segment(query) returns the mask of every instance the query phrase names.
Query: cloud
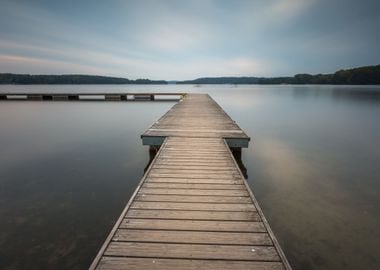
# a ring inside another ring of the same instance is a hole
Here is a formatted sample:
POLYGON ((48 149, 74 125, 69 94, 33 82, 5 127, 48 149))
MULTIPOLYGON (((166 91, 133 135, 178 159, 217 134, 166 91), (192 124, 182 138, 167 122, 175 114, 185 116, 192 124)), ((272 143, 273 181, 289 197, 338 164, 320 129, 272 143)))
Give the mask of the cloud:
POLYGON ((275 20, 288 20, 293 18, 301 14, 314 3, 314 0, 274 0, 268 7, 264 9, 264 16, 275 20))
POLYGON ((87 65, 83 65, 70 62, 44 59, 35 58, 16 55, 8 55, 0 54, 0 72, 23 73, 35 73, 33 74, 40 73, 48 74, 59 73, 79 73, 98 74, 102 74, 106 73, 106 70, 96 67, 87 65))
POLYGON ((347 31, 343 38, 341 32, 335 35, 330 29, 342 30, 342 25, 352 27, 353 21, 339 13, 340 4, 335 0, 328 1, 305 0, 231 1, 162 1, 113 1, 89 5, 86 1, 78 1, 69 5, 62 2, 49 1, 43 4, 29 1, 8 1, 4 0, 0 12, 1 35, 0 50, 4 62, 0 63, 1 72, 16 72, 39 73, 43 72, 72 73, 99 73, 133 78, 146 77, 160 79, 189 79, 201 76, 264 76, 291 75, 295 72, 323 72, 327 64, 331 67, 341 66, 347 63, 352 66, 371 61, 379 61, 377 27, 379 20, 372 8, 366 8, 352 0, 345 10, 351 10, 360 6, 355 18, 368 20, 354 31, 347 31), (320 60, 327 51, 335 63, 320 60), (332 7, 327 16, 325 11, 327 7, 332 7), (329 14, 328 23, 323 23, 329 14), (24 65, 20 59, 26 60, 24 65))
POLYGON ((143 38, 142 43, 154 50, 161 50, 165 52, 176 52, 189 50, 198 47, 207 42, 207 36, 204 34, 182 26, 159 26, 152 29, 149 33, 145 34, 143 38))
MULTIPOLYGON (((236 58, 202 58, 189 60, 184 63, 176 65, 170 64, 150 63, 148 71, 153 72, 166 79, 192 79, 196 77, 219 76, 255 76, 264 75, 265 72, 270 69, 271 64, 263 61, 247 58, 240 57, 236 58), (175 78, 168 78, 168 74, 175 74, 175 78)), ((146 68, 144 64, 141 68, 146 68)))

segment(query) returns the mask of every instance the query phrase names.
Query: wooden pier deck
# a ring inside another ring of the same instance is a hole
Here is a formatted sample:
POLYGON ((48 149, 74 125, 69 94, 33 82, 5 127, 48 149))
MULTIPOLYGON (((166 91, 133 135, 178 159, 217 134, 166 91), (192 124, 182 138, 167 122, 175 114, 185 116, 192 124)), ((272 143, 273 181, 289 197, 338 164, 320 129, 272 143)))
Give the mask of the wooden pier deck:
POLYGON ((231 139, 234 146, 246 143, 249 138, 227 114, 222 110, 218 104, 207 95, 192 94, 186 96, 183 101, 178 103, 156 123, 142 135, 151 145, 161 144, 160 148, 137 188, 89 269, 126 269, 141 270, 160 269, 164 270, 243 269, 263 269, 267 270, 291 269, 280 247, 235 160, 226 139, 231 139), (161 142, 158 138, 164 138, 161 142))
POLYGON ((180 99, 185 93, 145 93, 141 92, 137 93, 132 92, 126 93, 113 93, 109 92, 103 93, 88 93, 84 92, 82 93, 78 92, 70 93, 43 93, 21 92, 0 92, 0 101, 156 101, 154 100, 163 101, 175 101, 180 99))

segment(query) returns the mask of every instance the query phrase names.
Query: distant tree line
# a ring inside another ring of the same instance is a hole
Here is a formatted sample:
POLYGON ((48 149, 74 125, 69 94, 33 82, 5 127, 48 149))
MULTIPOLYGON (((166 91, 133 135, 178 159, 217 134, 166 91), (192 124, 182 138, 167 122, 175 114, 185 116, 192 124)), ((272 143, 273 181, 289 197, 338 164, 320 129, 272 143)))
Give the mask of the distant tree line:
POLYGON ((155 81, 147 79, 143 79, 131 80, 124 78, 110 77, 104 76, 82 75, 40 75, 18 74, 4 73, 0 73, 0 83, 3 84, 167 84, 167 82, 163 80, 155 81))
MULTIPOLYGON (((376 65, 337 71, 333 74, 319 74, 315 75, 307 74, 298 74, 292 77, 277 77, 269 78, 247 77, 211 77, 199 78, 194 80, 176 81, 170 82, 178 84, 357 84, 361 85, 380 84, 380 65, 376 65)), ((22 74, 0 73, 0 84, 168 84, 168 82, 163 80, 154 80, 144 79, 130 80, 125 78, 85 75, 34 75, 22 74)))
POLYGON ((333 74, 319 74, 315 75, 307 74, 298 74, 292 77, 277 77, 269 78, 247 77, 213 77, 199 78, 194 80, 180 81, 175 82, 178 84, 363 84, 380 84, 380 65, 375 66, 369 66, 338 71, 333 74))
POLYGON ((351 85, 355 84, 360 85, 372 85, 380 84, 380 64, 375 66, 369 66, 337 71, 333 74, 319 74, 315 75, 305 74, 298 74, 292 77, 283 77, 265 78, 261 78, 258 80, 258 84, 346 84, 351 85))
POLYGON ((194 80, 178 81, 175 83, 180 84, 257 84, 259 80, 259 78, 255 77, 208 77, 204 78, 199 78, 194 80))

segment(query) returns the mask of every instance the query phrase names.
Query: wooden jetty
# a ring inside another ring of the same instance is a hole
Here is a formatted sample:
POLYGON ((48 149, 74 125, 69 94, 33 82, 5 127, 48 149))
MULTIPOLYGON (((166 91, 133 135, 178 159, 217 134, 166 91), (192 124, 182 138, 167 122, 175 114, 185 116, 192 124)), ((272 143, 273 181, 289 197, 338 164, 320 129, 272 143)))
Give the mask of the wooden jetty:
POLYGON ((237 164, 230 149, 248 146, 249 138, 212 98, 205 94, 188 94, 142 135, 143 142, 153 147, 160 146, 158 152, 89 269, 175 270, 232 269, 257 269, 274 270, 291 268, 237 164))
POLYGON ((117 93, 53 93, 29 93, 25 92, 23 93, 11 92, 13 93, 0 92, 0 100, 15 101, 20 101, 24 100, 33 101, 153 101, 157 100, 162 101, 168 101, 179 100, 186 94, 182 93, 117 93))

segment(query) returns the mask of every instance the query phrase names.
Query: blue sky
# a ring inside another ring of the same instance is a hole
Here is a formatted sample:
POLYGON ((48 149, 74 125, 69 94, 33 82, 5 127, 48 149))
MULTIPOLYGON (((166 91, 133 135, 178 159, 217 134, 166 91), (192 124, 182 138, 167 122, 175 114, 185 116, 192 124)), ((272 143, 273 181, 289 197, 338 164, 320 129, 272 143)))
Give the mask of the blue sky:
POLYGON ((189 79, 205 76, 271 76, 292 75, 303 72, 314 73, 328 73, 343 68, 380 64, 380 0, 269 0, 261 1, 215 0, 183 1, 179 0, 93 1, 68 0, 62 1, 34 1, 0 0, 0 72, 39 74, 97 74, 131 78, 172 79, 189 79))

